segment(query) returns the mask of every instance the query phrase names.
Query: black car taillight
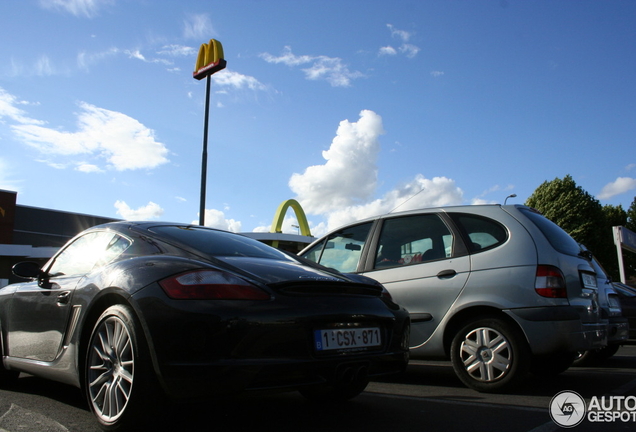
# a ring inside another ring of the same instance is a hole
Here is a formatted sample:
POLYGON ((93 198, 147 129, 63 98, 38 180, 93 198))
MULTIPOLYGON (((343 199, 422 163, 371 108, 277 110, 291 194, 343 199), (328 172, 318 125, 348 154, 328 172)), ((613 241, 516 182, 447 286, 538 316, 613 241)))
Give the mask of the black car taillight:
POLYGON ((195 300, 270 300, 270 295, 262 289, 246 281, 226 272, 213 270, 197 270, 173 276, 160 281, 159 284, 167 295, 172 299, 195 300))
POLYGON ((538 294, 544 297, 553 298, 567 298, 567 291, 565 279, 562 273, 557 267, 546 265, 539 265, 537 268, 535 283, 535 289, 538 294))

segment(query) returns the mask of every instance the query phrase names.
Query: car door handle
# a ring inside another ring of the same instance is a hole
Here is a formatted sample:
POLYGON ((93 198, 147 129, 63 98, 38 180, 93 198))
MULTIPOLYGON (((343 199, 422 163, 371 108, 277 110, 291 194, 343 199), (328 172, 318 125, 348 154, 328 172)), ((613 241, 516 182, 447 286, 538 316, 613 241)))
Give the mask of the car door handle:
POLYGON ((57 299, 57 303, 62 304, 66 304, 69 302, 71 295, 70 297, 71 292, 69 291, 65 291, 58 294, 57 299))
POLYGON ((457 273, 455 270, 450 269, 441 271, 436 276, 440 279, 448 279, 453 277, 458 274, 457 273))

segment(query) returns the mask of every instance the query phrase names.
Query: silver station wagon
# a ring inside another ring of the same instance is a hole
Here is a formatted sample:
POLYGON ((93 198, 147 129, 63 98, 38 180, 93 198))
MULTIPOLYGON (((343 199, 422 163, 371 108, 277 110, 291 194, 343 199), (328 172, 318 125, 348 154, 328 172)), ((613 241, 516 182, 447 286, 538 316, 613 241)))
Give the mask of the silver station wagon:
POLYGON ((353 223, 337 230, 316 241, 299 253, 302 257, 342 272, 363 274, 383 283, 396 302, 407 309, 412 317, 410 357, 417 359, 450 359, 457 376, 469 387, 482 392, 495 392, 507 390, 532 373, 553 374, 566 370, 580 351, 603 348, 607 342, 606 325, 600 313, 596 275, 590 261, 591 257, 566 232, 533 209, 519 205, 476 205, 425 209, 389 214, 353 223))

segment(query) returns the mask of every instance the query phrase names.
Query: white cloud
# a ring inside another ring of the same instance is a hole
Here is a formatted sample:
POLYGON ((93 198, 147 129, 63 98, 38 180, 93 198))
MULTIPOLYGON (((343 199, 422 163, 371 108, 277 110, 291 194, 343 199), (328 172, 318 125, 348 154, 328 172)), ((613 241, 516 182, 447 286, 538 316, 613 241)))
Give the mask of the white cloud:
POLYGON ((406 31, 397 29, 391 24, 387 24, 387 26, 391 32, 392 37, 402 40, 404 42, 408 42, 412 34, 406 31))
POLYGON ((196 58, 197 54, 198 54, 198 50, 192 47, 175 44, 166 45, 161 48, 157 53, 163 55, 169 55, 175 57, 179 57, 192 56, 196 58))
POLYGON ((605 185, 598 196, 600 200, 608 199, 614 196, 627 192, 631 190, 636 189, 636 179, 631 178, 627 177, 619 177, 613 182, 605 185))
MULTIPOLYGON (((213 28, 208 15, 206 14, 189 14, 184 21, 184 37, 188 39, 204 39, 215 35, 216 33, 213 28)), ((207 42, 207 40, 203 40, 202 43, 207 42)))
POLYGON ((442 71, 431 71, 430 74, 432 76, 435 78, 437 78, 444 75, 445 73, 442 71))
POLYGON ((362 219, 395 211, 403 211, 421 208, 462 204, 463 192, 456 184, 454 180, 443 177, 436 177, 429 180, 419 173, 414 179, 407 184, 389 191, 381 198, 365 204, 347 207, 327 213, 327 230, 329 231, 351 222, 362 219))
POLYGON ((242 89, 246 88, 252 90, 266 90, 267 87, 256 79, 252 77, 241 74, 227 69, 225 69, 219 73, 213 74, 212 79, 214 84, 227 87, 232 87, 238 89, 242 89))
POLYGON ((294 173, 289 182, 290 189, 298 195, 299 201, 307 213, 320 214, 362 202, 370 198, 376 189, 377 177, 376 159, 380 148, 379 137, 383 132, 381 117, 372 111, 365 110, 360 113, 360 118, 357 122, 341 121, 329 150, 323 152, 323 157, 327 162, 323 165, 309 166, 303 174, 294 173))
POLYGON ((327 227, 320 225, 312 229, 312 234, 316 230, 323 231, 330 230, 349 222, 393 211, 400 211, 425 207, 461 204, 464 193, 456 185, 454 180, 443 177, 428 179, 419 173, 411 181, 388 192, 380 199, 372 199, 377 189, 377 158, 380 146, 379 136, 384 133, 381 117, 372 111, 365 110, 360 113, 358 122, 342 121, 329 149, 323 152, 323 157, 327 160, 326 164, 308 167, 303 174, 295 174, 290 178, 289 185, 307 214, 321 215, 327 218, 327 227))
POLYGON ((380 48, 379 55, 396 55, 398 50, 409 58, 413 58, 419 53, 420 49, 418 46, 411 44, 407 43, 410 39, 412 35, 411 33, 406 31, 397 29, 391 24, 386 24, 389 29, 393 38, 398 39, 402 41, 402 45, 397 50, 390 46, 380 48))
POLYGON ((105 5, 109 5, 113 3, 113 0, 40 0, 40 5, 47 9, 55 9, 65 11, 76 16, 84 16, 88 18, 96 16, 99 9, 105 5))
POLYGON ((97 172, 99 173, 104 171, 96 165, 82 162, 83 163, 79 163, 75 169, 78 171, 86 173, 90 173, 97 172))
POLYGON ((399 50, 409 58, 414 58, 420 50, 420 48, 414 45, 410 44, 402 44, 404 45, 400 46, 399 50))
POLYGON ((34 70, 36 75, 41 76, 49 76, 54 74, 55 72, 50 60, 47 55, 42 55, 37 59, 34 70))
POLYGON ((391 46, 387 46, 385 47, 381 47, 379 51, 379 55, 397 55, 397 50, 391 46))
POLYGON ((107 50, 95 53, 90 54, 85 52, 80 52, 77 57, 77 64, 80 69, 84 70, 88 70, 90 66, 101 61, 106 58, 108 58, 118 54, 121 52, 118 48, 113 47, 107 50))
POLYGON ((9 190, 19 192, 18 181, 11 179, 14 170, 13 166, 6 161, 0 158, 0 189, 5 190, 9 190))
POLYGON ((308 56, 310 55, 297 56, 292 53, 291 47, 285 45, 283 52, 280 56, 274 56, 268 53, 261 54, 260 57, 269 63, 278 64, 283 64, 292 67, 304 65, 309 65, 309 67, 302 69, 307 79, 312 80, 324 80, 330 83, 334 87, 346 87, 350 86, 352 80, 365 76, 357 71, 350 71, 340 58, 329 57, 325 56, 308 56))
POLYGON ((66 132, 31 124, 11 126, 13 130, 20 139, 44 153, 59 155, 92 155, 96 158, 105 158, 112 168, 118 171, 153 168, 169 161, 166 157, 168 151, 166 147, 155 139, 153 131, 134 119, 122 113, 99 108, 86 103, 79 103, 82 110, 78 115, 78 132, 66 132))
MULTIPOLYGON (((214 209, 205 209, 205 226, 224 230, 234 232, 241 232, 241 222, 233 219, 226 219, 225 215, 222 211, 214 209)), ((198 221, 192 221, 192 224, 197 224, 200 222, 198 221)))
POLYGON ((27 103, 23 101, 19 101, 16 97, 8 93, 2 88, 0 86, 0 121, 5 117, 15 122, 22 124, 44 124, 44 122, 29 118, 24 111, 15 105, 26 105, 27 103))
POLYGON ((154 202, 149 202, 148 204, 137 209, 131 209, 126 202, 117 200, 113 206, 118 209, 116 213, 126 220, 148 220, 160 218, 164 213, 164 209, 154 202))

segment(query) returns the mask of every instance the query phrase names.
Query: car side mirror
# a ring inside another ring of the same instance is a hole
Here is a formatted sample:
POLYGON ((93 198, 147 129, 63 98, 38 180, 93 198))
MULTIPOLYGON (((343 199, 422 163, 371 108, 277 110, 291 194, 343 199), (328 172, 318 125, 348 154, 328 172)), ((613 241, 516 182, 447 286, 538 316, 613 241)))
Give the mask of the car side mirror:
POLYGON ((26 261, 15 264, 12 268, 13 274, 19 277, 29 279, 38 279, 42 277, 44 273, 38 263, 29 261, 26 261))

